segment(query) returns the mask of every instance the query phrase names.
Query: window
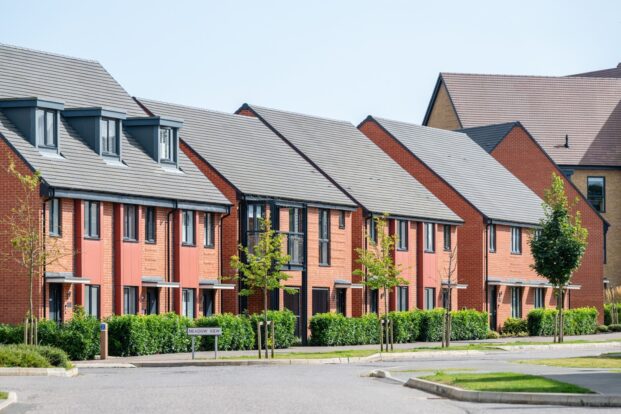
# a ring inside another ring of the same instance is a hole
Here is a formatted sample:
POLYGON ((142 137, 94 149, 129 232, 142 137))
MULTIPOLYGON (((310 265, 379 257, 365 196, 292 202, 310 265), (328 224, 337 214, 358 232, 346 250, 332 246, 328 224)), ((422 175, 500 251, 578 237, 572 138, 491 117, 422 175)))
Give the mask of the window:
POLYGON ((522 292, 522 287, 511 287, 511 318, 522 318, 522 308, 521 304, 522 292))
POLYGON ((138 224, 137 216, 138 210, 137 206, 133 205, 129 205, 125 204, 124 207, 123 233, 124 241, 137 241, 137 222, 138 224))
POLYGON ((52 199, 47 202, 49 214, 49 236, 61 236, 61 229, 60 216, 61 218, 60 209, 60 199, 52 199))
POLYGON ((312 311, 313 315, 320 313, 325 313, 329 312, 329 288, 312 288, 312 311))
POLYGON ((369 236, 370 240, 374 243, 378 243, 377 228, 377 223, 373 218, 368 219, 369 236))
POLYGON ((182 289, 182 315, 192 319, 194 318, 194 289, 182 289))
POLYGON ((342 314, 342 315, 346 315, 346 295, 347 289, 341 288, 337 288, 335 292, 336 292, 336 312, 342 314))
POLYGON ((300 337, 301 327, 301 301, 299 287, 294 287, 288 286, 296 290, 293 292, 289 292, 285 291, 283 294, 283 302, 284 308, 290 310, 294 314, 296 319, 294 331, 294 335, 297 337, 300 337))
POLYGON ((150 315, 153 314, 159 314, 159 291, 157 287, 150 287, 146 289, 146 314, 150 315))
POLYGON ((379 291, 377 290, 369 290, 369 308, 370 312, 378 314, 379 312, 379 291))
POLYGON ((246 224, 247 232, 247 245, 250 252, 252 252, 255 246, 258 242, 261 231, 261 221, 265 219, 265 206, 262 204, 251 204, 247 206, 247 220, 246 224))
POLYGON ((404 220, 396 220, 397 236, 397 250, 401 250, 404 251, 408 249, 408 221, 404 220))
POLYGON ((214 314, 215 310, 215 291, 212 289, 206 289, 208 290, 203 290, 203 315, 205 316, 209 316, 214 314))
POLYGON ((534 240, 538 240, 541 235, 542 229, 534 229, 533 234, 533 238, 534 240))
POLYGON ((56 148, 57 144, 57 111, 53 110, 36 109, 36 118, 37 142, 40 147, 56 148))
POLYGON ((99 238, 99 202, 93 201, 84 201, 84 236, 87 238, 99 238))
POLYGON ((449 307, 449 290, 447 289, 442 289, 442 306, 444 309, 448 309, 449 307))
POLYGON ((145 228, 145 242, 150 243, 155 243, 156 239, 156 222, 155 207, 146 207, 145 228))
POLYGON ((444 241, 443 245, 444 251, 451 251, 452 246, 451 239, 451 226, 449 225, 443 225, 443 241, 444 241))
POLYGON ((209 248, 213 248, 215 244, 215 230, 214 217, 214 213, 210 212, 205 213, 204 246, 209 248))
POLYGON ((175 163, 174 152, 174 132, 172 128, 161 128, 160 130, 159 143, 160 161, 162 162, 175 163))
POLYGON ((194 211, 188 210, 182 210, 182 244, 187 245, 195 245, 195 238, 194 211))
POLYGON ((274 289, 269 292, 268 301, 269 299, 269 305, 268 309, 271 310, 275 310, 275 311, 279 310, 280 296, 280 289, 274 289))
POLYGON ((124 304, 123 313, 126 314, 137 314, 137 299, 138 293, 136 287, 131 287, 125 286, 123 289, 124 304))
POLYGON ((409 308, 409 303, 408 296, 409 290, 407 286, 401 286, 397 287, 397 310, 400 311, 407 311, 409 308))
POLYGON ((301 265, 304 263, 304 230, 302 209, 298 208, 289 208, 289 232, 287 236, 287 253, 291 258, 290 264, 301 265))
POLYGON ((511 227, 511 253, 514 254, 521 254, 522 250, 521 243, 522 242, 521 237, 521 228, 517 227, 511 227))
POLYGON ((108 155, 117 156, 118 154, 119 121, 112 119, 102 118, 100 121, 101 149, 101 153, 104 155, 108 155))
POLYGON ((436 297, 435 292, 435 288, 425 288, 424 291, 424 309, 429 310, 434 309, 435 307, 435 301, 436 297))
POLYGON ((97 285, 86 285, 84 288, 84 310, 86 314, 94 317, 99 319, 99 311, 100 287, 97 285))
POLYGON ((543 288, 535 288, 534 291, 534 307, 537 308, 545 308, 545 289, 543 288))
POLYGON ((345 229, 346 226, 345 221, 346 223, 346 215, 345 211, 339 211, 339 229, 345 229))
POLYGON ((330 265, 330 221, 329 210, 321 209, 319 211, 319 265, 330 265))
POLYGON ((489 252, 493 252, 492 253, 496 251, 496 227, 493 223, 488 226, 489 232, 489 237, 488 235, 489 243, 489 252))
POLYGON ((598 176, 600 177, 587 177, 587 197, 592 206, 599 212, 605 212, 605 177, 598 176))
POLYGON ((435 227, 434 223, 424 223, 424 230, 425 230, 424 234, 425 238, 424 249, 425 252, 429 252, 431 253, 435 251, 435 227))

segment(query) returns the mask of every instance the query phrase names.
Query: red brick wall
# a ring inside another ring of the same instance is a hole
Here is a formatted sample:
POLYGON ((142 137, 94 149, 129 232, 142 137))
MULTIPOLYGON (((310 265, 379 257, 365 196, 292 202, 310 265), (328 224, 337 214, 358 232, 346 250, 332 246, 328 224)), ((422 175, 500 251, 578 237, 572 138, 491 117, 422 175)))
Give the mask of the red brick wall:
POLYGON ((589 230, 588 246, 580 268, 576 271, 572 279, 573 283, 581 285, 581 289, 571 293, 571 307, 594 306, 599 310, 601 320, 603 313, 603 222, 576 188, 568 181, 560 170, 546 155, 522 127, 514 127, 499 145, 493 150, 492 155, 526 185, 542 198, 546 189, 550 187, 552 173, 555 173, 563 178, 567 195, 569 200, 578 199, 578 203, 574 209, 581 211, 583 224, 589 230))

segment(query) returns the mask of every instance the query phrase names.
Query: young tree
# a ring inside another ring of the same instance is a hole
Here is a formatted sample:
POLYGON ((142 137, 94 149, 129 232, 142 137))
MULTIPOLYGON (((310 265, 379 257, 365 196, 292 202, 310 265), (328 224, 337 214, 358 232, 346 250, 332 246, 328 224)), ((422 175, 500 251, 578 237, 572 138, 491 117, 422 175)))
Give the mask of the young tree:
POLYGON ((241 280, 243 288, 238 294, 242 296, 250 296, 258 291, 262 292, 264 309, 265 358, 268 358, 268 346, 267 342, 268 334, 268 293, 275 289, 282 289, 288 292, 292 292, 296 289, 287 288, 281 285, 282 281, 289 279, 289 275, 280 269, 292 259, 289 255, 283 253, 283 236, 274 230, 269 219, 259 221, 261 231, 258 241, 253 247, 239 246, 241 255, 231 257, 231 266, 237 270, 237 279, 241 280))
POLYGON ((42 230, 40 208, 41 210, 41 200, 38 192, 41 176, 38 170, 31 174, 23 174, 18 171, 13 159, 9 158, 7 172, 18 180, 21 190, 19 194, 17 204, 11 208, 10 213, 2 219, 3 235, 9 238, 12 250, 0 253, 3 261, 13 261, 23 268, 28 279, 28 295, 29 305, 25 320, 25 342, 33 345, 36 341, 36 322, 37 318, 34 309, 34 301, 33 297, 35 280, 41 280, 43 268, 57 262, 60 258, 73 254, 61 246, 57 239, 45 239, 42 230))
POLYGON ((393 255, 397 239, 396 235, 389 235, 387 229, 388 214, 379 217, 374 217, 377 241, 375 241, 367 231, 367 249, 357 248, 356 252, 358 256, 357 263, 361 264, 364 269, 357 269, 352 273, 362 278, 363 284, 373 290, 382 290, 384 294, 384 306, 385 310, 384 315, 385 338, 388 338, 388 313, 389 291, 400 285, 408 284, 408 281, 401 277, 401 268, 394 263, 393 255))
POLYGON ((445 272, 447 279, 447 295, 448 299, 443 322, 443 336, 442 347, 449 347, 450 343, 452 322, 451 312, 452 308, 452 295, 453 289, 457 286, 458 282, 454 277, 457 266, 457 246, 454 246, 452 250, 449 253, 449 260, 445 272))
POLYGON ((543 206, 544 210, 544 217, 540 222, 541 229, 532 234, 529 242, 534 260, 533 269, 540 275, 544 277, 554 286, 557 293, 557 315, 556 324, 558 331, 558 339, 555 331, 555 341, 563 342, 563 319, 564 291, 571 280, 573 272, 579 267, 587 245, 588 230, 581 225, 581 215, 578 210, 573 217, 570 211, 571 207, 568 202, 565 192, 563 180, 553 172, 551 187, 546 190, 543 206))

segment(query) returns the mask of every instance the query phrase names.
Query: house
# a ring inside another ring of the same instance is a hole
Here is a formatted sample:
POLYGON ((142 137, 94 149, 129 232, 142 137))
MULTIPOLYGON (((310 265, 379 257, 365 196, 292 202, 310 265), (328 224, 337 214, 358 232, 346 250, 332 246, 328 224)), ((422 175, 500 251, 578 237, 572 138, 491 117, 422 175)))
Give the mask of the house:
POLYGON ((423 124, 438 128, 454 130, 519 121, 543 149, 610 225, 605 238, 604 280, 613 286, 621 285, 621 206, 618 201, 621 197, 621 103, 621 79, 617 76, 619 68, 564 77, 489 75, 441 73, 436 84, 423 124))
POLYGON ((582 224, 588 231, 587 247, 580 266, 572 277, 572 283, 580 285, 581 289, 572 292, 570 298, 572 307, 595 306, 603 317, 603 279, 604 275, 605 233, 608 224, 599 211, 590 203, 573 182, 569 180, 522 124, 518 122, 507 123, 459 130, 472 139, 540 197, 544 199, 546 190, 550 187, 552 173, 563 178, 568 199, 572 201, 577 200, 573 209, 574 213, 580 210, 582 224))
POLYGON ((467 289, 458 291, 459 306, 488 312, 490 316, 490 327, 495 330, 499 329, 509 317, 522 318, 533 308, 552 306, 556 303, 552 287, 546 280, 538 276, 531 267, 533 260, 527 240, 533 236, 543 214, 542 201, 538 196, 464 133, 453 132, 370 116, 358 126, 361 131, 464 220, 457 243, 458 259, 458 283, 467 284, 467 289))
MULTIPOLYGON (((220 236, 218 230, 221 216, 228 213, 230 202, 178 148, 178 136, 184 122, 177 119, 148 116, 98 62, 0 45, 0 180, 3 196, 1 206, 0 251, 12 252, 6 219, 26 193, 7 169, 11 161, 21 174, 41 173, 41 182, 35 196, 33 221, 41 229, 44 246, 50 249, 55 246, 63 253, 60 258, 43 269, 43 277, 34 279, 35 315, 60 322, 71 318, 74 306, 81 305, 88 314, 101 318, 114 314, 156 313, 172 311, 192 317, 200 313, 197 299, 202 279, 219 279, 220 236), (203 222, 209 219, 214 234, 211 248, 202 249, 203 222)), ((25 269, 14 260, 16 253, 0 269, 0 323, 18 323, 25 317, 28 306, 28 280, 25 269)))
MULTIPOLYGON (((402 268, 402 277, 410 283, 395 288, 388 298, 389 309, 402 311, 415 308, 434 308, 442 302, 442 280, 445 275, 453 244, 458 242, 457 227, 462 224, 462 219, 415 179, 404 171, 378 147, 348 122, 277 110, 245 104, 237 112, 258 119, 352 199, 358 207, 352 217, 352 256, 357 259, 356 249, 367 248, 367 235, 377 240, 377 232, 374 217, 389 214, 388 232, 397 236, 398 241, 394 253, 394 262, 402 268), (439 242, 444 238, 450 242, 449 249, 440 248, 439 242)), ((358 303, 356 316, 367 311, 381 313, 385 300, 377 290, 364 289, 353 300, 358 303)))
MULTIPOLYGON (((184 119, 184 128, 180 133, 181 149, 233 204, 230 214, 223 218, 223 231, 227 235, 223 240, 224 275, 233 276, 236 271, 229 266, 231 256, 239 254, 239 244, 250 247, 257 241, 260 231, 259 218, 270 218, 274 229, 285 235, 287 252, 292 258, 286 269, 290 277, 285 286, 296 289, 295 293, 273 290, 268 304, 271 309, 289 309, 298 317, 297 333, 306 341, 308 320, 315 313, 338 312, 348 316, 359 313, 352 300, 352 291, 361 289, 352 280, 352 217, 357 205, 344 193, 258 119, 143 99, 138 100, 154 116, 180 117, 184 119)), ((226 297, 224 309, 229 312, 260 312, 263 308, 263 299, 260 294, 242 298, 238 304, 236 290, 226 297)))

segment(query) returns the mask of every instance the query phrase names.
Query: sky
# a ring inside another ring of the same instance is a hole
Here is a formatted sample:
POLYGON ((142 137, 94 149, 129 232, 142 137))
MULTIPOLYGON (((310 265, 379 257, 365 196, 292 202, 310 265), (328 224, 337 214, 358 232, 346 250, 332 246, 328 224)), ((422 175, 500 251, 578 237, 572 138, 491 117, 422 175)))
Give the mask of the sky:
POLYGON ((99 61, 131 95, 233 113, 243 102, 350 121, 356 124, 369 114, 421 124, 439 72, 494 73, 556 76, 613 67, 621 61, 621 1, 497 1, 371 1, 361 0, 273 1, 269 0, 141 1, 63 1, 0 0, 0 43, 8 44, 99 61))

